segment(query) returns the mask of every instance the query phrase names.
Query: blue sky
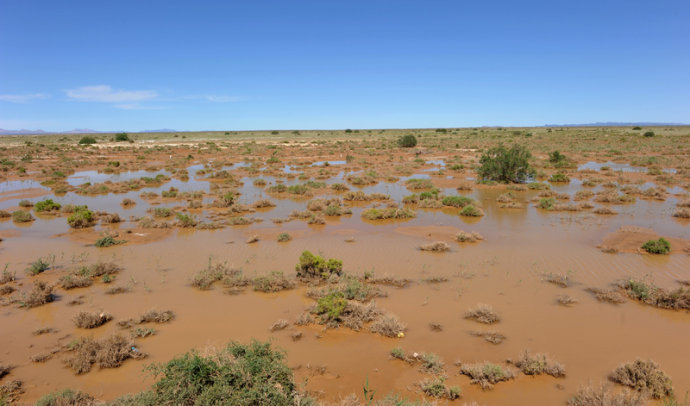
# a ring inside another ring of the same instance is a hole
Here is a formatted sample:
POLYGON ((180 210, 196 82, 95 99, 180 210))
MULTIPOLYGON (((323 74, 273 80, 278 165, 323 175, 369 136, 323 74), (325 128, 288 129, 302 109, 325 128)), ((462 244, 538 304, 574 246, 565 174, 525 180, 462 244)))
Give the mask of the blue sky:
POLYGON ((446 127, 493 125, 513 126, 614 121, 690 122, 690 3, 686 1, 458 1, 153 1, 64 1, 0 0, 0 128, 25 128, 61 131, 76 128, 135 131, 148 129, 209 130, 446 127))

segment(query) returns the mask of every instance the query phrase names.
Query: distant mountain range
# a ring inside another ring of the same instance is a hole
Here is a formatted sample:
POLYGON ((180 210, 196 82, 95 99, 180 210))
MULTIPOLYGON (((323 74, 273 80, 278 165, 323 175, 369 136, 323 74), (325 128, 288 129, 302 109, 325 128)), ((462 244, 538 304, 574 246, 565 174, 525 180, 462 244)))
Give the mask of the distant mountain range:
POLYGON ((547 124, 543 126, 548 127, 611 127, 634 126, 648 126, 646 127, 655 126, 683 126, 689 124, 676 123, 650 122, 599 122, 595 123, 573 124, 547 124))
MULTIPOLYGON (((33 135, 56 134, 80 134, 103 133, 115 133, 121 131, 99 131, 91 129, 75 129, 67 131, 58 132, 46 131, 40 129, 34 130, 24 129, 16 130, 0 129, 0 135, 33 135)), ((142 133, 163 132, 178 132, 173 129, 154 129, 152 130, 137 131, 142 133)))

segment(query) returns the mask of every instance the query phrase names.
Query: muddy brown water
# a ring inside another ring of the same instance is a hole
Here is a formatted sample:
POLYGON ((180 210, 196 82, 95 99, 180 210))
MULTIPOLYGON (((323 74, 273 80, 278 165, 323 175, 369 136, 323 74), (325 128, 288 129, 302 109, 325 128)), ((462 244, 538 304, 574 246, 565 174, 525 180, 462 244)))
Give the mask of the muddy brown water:
MULTIPOLYGON (((656 309, 630 301, 617 305, 600 303, 584 288, 605 287, 622 278, 647 278, 663 288, 677 288, 677 280, 690 280, 690 257, 685 253, 657 257, 634 253, 604 254, 597 247, 605 236, 626 225, 649 228, 663 236, 688 240, 688 223, 671 217, 677 198, 671 196, 664 202, 640 200, 633 204, 615 206, 617 216, 597 216, 588 211, 545 213, 528 204, 524 209, 500 209, 494 200, 502 191, 479 189, 467 194, 481 202, 486 216, 473 220, 457 216, 457 210, 417 210, 417 217, 407 221, 366 222, 359 217, 365 205, 355 205, 351 216, 327 220, 326 226, 311 226, 300 220, 277 225, 269 220, 285 217, 293 210, 305 210, 307 199, 279 199, 252 185, 253 178, 245 177, 240 199, 245 205, 263 197, 273 200, 279 206, 247 215, 265 220, 253 225, 209 231, 173 230, 164 238, 144 244, 130 244, 102 249, 85 244, 68 228, 64 217, 39 216, 30 226, 0 221, 0 263, 17 272, 19 289, 29 289, 32 280, 53 281, 72 268, 100 260, 113 260, 125 268, 109 286, 97 281, 91 288, 56 291, 57 302, 28 310, 9 305, 0 308, 0 361, 16 366, 9 377, 25 381, 22 402, 31 403, 47 392, 66 388, 81 389, 105 400, 146 389, 154 380, 141 370, 150 362, 162 362, 189 350, 224 346, 228 341, 271 340, 284 351, 300 385, 323 400, 334 401, 351 393, 359 394, 366 380, 379 396, 393 391, 414 399, 422 396, 415 384, 426 377, 414 367, 389 357, 390 349, 399 346, 409 352, 432 352, 444 359, 448 385, 460 385, 464 401, 495 405, 532 404, 563 404, 582 384, 603 382, 616 366, 638 358, 653 359, 672 377, 676 394, 690 390, 690 313, 656 309), (366 331, 291 325, 283 331, 269 332, 270 325, 281 318, 293 322, 313 301, 305 296, 305 287, 270 295, 251 291, 229 296, 219 284, 209 291, 199 291, 188 285, 192 275, 211 260, 226 261, 251 277, 277 270, 292 275, 300 254, 304 249, 343 260, 346 273, 410 278, 416 282, 406 288, 383 287, 389 296, 375 300, 378 306, 398 316, 408 326, 404 338, 385 338, 366 331), (45 363, 31 363, 30 356, 49 351, 79 336, 104 337, 114 333, 126 334, 115 323, 153 309, 174 311, 177 317, 169 324, 155 325, 157 335, 135 340, 139 349, 149 355, 144 361, 129 360, 117 369, 95 369, 78 377, 62 363, 62 352, 45 363), (566 378, 524 376, 483 391, 459 373, 458 363, 489 362, 502 363, 526 351, 547 353, 566 366, 566 378), (93 330, 76 330, 71 319, 79 310, 103 310, 113 314, 116 320, 93 330), (489 327, 463 318, 464 311, 481 303, 491 304, 502 320, 489 327), (55 255, 55 267, 36 277, 25 276, 23 269, 39 256, 55 255), (485 240, 471 245, 454 242, 454 234, 459 230, 480 232, 485 240), (419 251, 419 245, 438 240, 449 242, 451 251, 439 254, 419 251), (567 289, 544 282, 544 273, 568 274, 573 282, 567 289), (499 331, 508 338, 497 346, 469 333, 478 331, 499 331), (579 302, 567 308, 556 303, 556 297, 567 293, 579 302), (109 296, 103 292, 112 285, 130 287, 130 293, 109 296), (35 336, 31 332, 40 327, 55 327, 58 333, 35 336), (289 232, 294 239, 286 244, 274 241, 280 232, 289 232), (84 295, 84 305, 68 306, 68 301, 84 295), (431 322, 440 323, 444 329, 438 333, 428 327, 431 322), (435 277, 447 278, 446 282, 430 283, 423 280, 435 277), (254 234, 261 238, 257 244, 244 243, 254 234), (302 339, 293 342, 291 333, 302 331, 302 339)), ((140 192, 168 190, 171 183, 124 194, 49 196, 61 203, 88 204, 91 209, 117 212, 124 219, 145 214, 149 207, 184 205, 178 201, 153 205, 139 198, 140 192), (119 204, 125 196, 138 201, 134 208, 124 209, 119 204)), ((47 193, 30 182, 0 189, 0 209, 15 209, 20 199, 47 193)), ((403 178, 395 183, 382 182, 361 190, 389 194, 398 202, 408 193, 403 178)), ((193 177, 186 190, 207 190, 208 183, 193 177)), ((553 190, 571 194, 578 190, 577 182, 553 190)), ((533 192, 513 192, 522 201, 537 195, 533 192)), ((328 183, 342 182, 346 172, 340 170, 328 183)), ((122 232, 133 225, 127 222, 117 226, 122 232)))

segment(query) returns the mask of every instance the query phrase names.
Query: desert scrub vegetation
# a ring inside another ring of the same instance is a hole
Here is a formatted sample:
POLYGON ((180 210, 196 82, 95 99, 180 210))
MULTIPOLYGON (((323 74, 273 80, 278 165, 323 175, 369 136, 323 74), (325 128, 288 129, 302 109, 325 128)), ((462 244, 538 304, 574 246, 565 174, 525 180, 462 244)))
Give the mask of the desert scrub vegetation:
POLYGON ((463 196, 445 196, 441 201, 442 205, 450 207, 463 208, 469 205, 477 205, 473 199, 463 196))
POLYGON ((670 242, 662 237, 657 240, 649 240, 643 244, 641 248, 645 251, 651 254, 669 254, 671 250, 670 242))
POLYGON ((477 232, 475 231, 469 232, 461 231, 456 234, 455 238, 457 242, 466 242, 473 243, 478 241, 483 240, 483 236, 477 232))
POLYGON ((54 286, 49 285, 42 281, 34 282, 32 289, 27 292, 22 292, 16 300, 19 304, 20 307, 31 308, 43 305, 54 301, 55 297, 52 291, 54 286))
POLYGON ((674 290, 668 290, 654 286, 655 285, 640 280, 630 279, 617 284, 630 298, 641 302, 651 306, 667 309, 677 310, 680 309, 690 310, 690 287, 686 288, 680 287, 674 290))
POLYGON ((128 359, 140 359, 146 356, 135 346, 133 341, 123 336, 118 335, 114 335, 101 340, 83 337, 66 344, 66 350, 72 353, 65 361, 66 365, 72 369, 78 374, 83 374, 89 372, 95 364, 102 368, 112 368, 119 367, 122 363, 128 359))
POLYGON ((55 259, 51 255, 46 258, 39 258, 29 264, 25 271, 31 276, 35 276, 46 271, 50 268, 50 263, 55 259))
POLYGON ((78 328, 88 329, 92 329, 101 326, 114 318, 109 314, 105 312, 89 312, 81 311, 74 316, 73 320, 75 324, 78 328))
POLYGON ((374 208, 369 208, 371 209, 364 210, 361 215, 364 218, 368 220, 376 220, 399 219, 407 219, 416 217, 416 213, 410 209, 402 208, 386 208, 382 209, 374 208))
POLYGON ((405 183, 406 187, 411 190, 422 190, 433 189, 433 184, 430 179, 425 179, 411 178, 413 179, 408 179, 405 183))
POLYGON ((232 280, 241 277, 242 271, 238 269, 231 268, 226 262, 218 263, 214 264, 210 257, 206 267, 195 274, 192 278, 191 285, 199 289, 204 290, 210 289, 214 283, 225 279, 232 280))
POLYGON ((94 244, 96 247, 101 248, 109 247, 126 243, 128 241, 124 240, 119 240, 114 237, 116 236, 111 235, 107 235, 98 239, 94 244))
POLYGON ((328 280, 332 275, 339 276, 342 274, 343 264, 341 260, 333 259, 332 258, 327 260, 319 255, 315 255, 308 251, 303 251, 296 266, 296 273, 298 278, 305 279, 317 279, 328 280))
POLYGON ((479 162, 480 166, 477 172, 481 181, 492 181, 504 183, 521 183, 525 181, 534 174, 534 170, 530 167, 529 161, 532 157, 530 152, 523 145, 515 144, 507 149, 502 143, 498 146, 491 148, 482 155, 479 162))
POLYGON ((442 377, 437 377, 433 378, 429 378, 424 380, 419 383, 420 388, 425 395, 433 398, 453 400, 458 399, 461 395, 461 389, 457 386, 448 387, 445 383, 445 379, 442 377))
POLYGON ((51 199, 47 199, 38 202, 35 204, 34 209, 37 212, 56 212, 60 210, 61 209, 61 205, 60 204, 55 202, 51 199))
POLYGON ((625 298, 616 290, 612 289, 603 289, 590 287, 585 290, 592 294, 593 294, 598 301, 613 304, 620 304, 625 302, 625 298))
POLYGON ((267 275, 257 277, 252 280, 253 290, 264 292, 266 293, 292 289, 295 287, 295 282, 287 279, 283 273, 278 271, 274 271, 267 275))
POLYGON ((78 229, 81 228, 86 228, 92 226, 95 222, 94 213, 85 206, 75 206, 73 213, 68 216, 67 221, 70 227, 78 229))
POLYGON ((253 341, 246 345, 234 342, 223 348, 201 356, 197 351, 189 352, 164 364, 157 364, 147 367, 147 371, 158 380, 147 391, 115 400, 114 405, 186 405, 221 404, 263 406, 297 406, 305 404, 297 392, 291 369, 285 364, 285 356, 282 351, 271 348, 271 344, 253 341))
POLYGON ((527 351, 524 351, 520 358, 511 362, 526 375, 537 375, 546 374, 558 378, 565 377, 565 367, 560 363, 550 358, 547 354, 539 353, 532 355, 527 351))
POLYGON ((495 384, 515 378, 515 374, 509 369, 496 364, 485 362, 484 363, 472 364, 463 364, 460 369, 460 373, 471 378, 471 384, 477 384, 484 390, 491 390, 495 384))
POLYGON ((27 223, 35 220, 33 216, 32 216, 30 212, 22 210, 17 210, 13 212, 12 213, 12 220, 17 223, 27 223))
POLYGON ((579 388, 575 395, 568 400, 567 406, 644 406, 647 402, 642 394, 628 390, 618 391, 612 391, 608 385, 601 384, 597 387, 587 386, 579 388))
POLYGON ((480 217, 484 216, 484 213, 482 209, 478 208, 473 205, 469 205, 465 206, 459 213, 460 216, 467 217, 480 217))
POLYGON ((47 394, 38 399, 35 406, 94 406, 98 404, 95 398, 89 394, 80 391, 76 391, 69 389, 65 389, 63 390, 47 394))
POLYGON ((421 251, 438 252, 445 252, 450 250, 450 247, 446 242, 440 241, 430 243, 421 245, 419 248, 421 251))
POLYGON ((399 147, 407 148, 411 148, 416 146, 417 144, 417 139, 414 135, 410 134, 409 134, 401 136, 402 137, 398 138, 397 143, 399 147))
POLYGON ((673 391, 671 378, 664 372, 659 367, 654 361, 637 359, 635 361, 621 365, 613 371, 609 377, 612 381, 631 388, 648 396, 655 399, 662 399, 673 395, 673 391))
POLYGON ((501 333, 497 331, 475 331, 470 333, 471 335, 482 338, 486 341, 492 344, 497 345, 503 342, 507 337, 501 333))
POLYGON ((283 232, 278 235, 277 240, 279 242, 287 242, 291 240, 292 238, 289 233, 283 232))
POLYGON ((468 309, 464 316, 467 319, 473 320, 485 324, 493 324, 499 322, 500 318, 490 305, 486 304, 479 304, 474 308, 468 309))
POLYGON ((195 227, 199 222, 197 218, 193 215, 184 213, 177 213, 176 216, 178 226, 182 227, 183 228, 188 228, 195 227))

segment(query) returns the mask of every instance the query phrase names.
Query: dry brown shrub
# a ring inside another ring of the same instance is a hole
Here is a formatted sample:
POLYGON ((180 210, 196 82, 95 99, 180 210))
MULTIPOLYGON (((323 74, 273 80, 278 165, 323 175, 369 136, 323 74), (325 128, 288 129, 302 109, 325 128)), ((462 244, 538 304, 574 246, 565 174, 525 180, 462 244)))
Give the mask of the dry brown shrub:
POLYGON ((660 369, 654 361, 637 359, 633 362, 622 365, 615 369, 610 376, 611 380, 620 384, 630 387, 639 392, 646 394, 652 398, 659 399, 667 397, 673 394, 672 382, 670 377, 660 369))
POLYGON ((547 354, 539 353, 532 355, 527 351, 524 351, 520 358, 512 363, 521 370, 525 375, 536 375, 547 374, 556 377, 565 377, 565 367, 557 361, 551 359, 547 354))
POLYGON ((477 307, 467 310, 464 317, 467 319, 475 320, 475 321, 486 324, 490 324, 497 323, 501 319, 489 304, 478 304, 477 307))
POLYGON ((597 388, 591 386, 581 387, 573 397, 568 400, 568 406, 644 406, 647 402, 642 394, 626 390, 619 392, 611 391, 608 386, 602 384, 597 388))
POLYGON ((103 312, 91 312, 91 313, 82 311, 78 313, 74 316, 73 320, 75 324, 78 328, 90 329, 98 327, 108 322, 114 318, 110 314, 103 312))

